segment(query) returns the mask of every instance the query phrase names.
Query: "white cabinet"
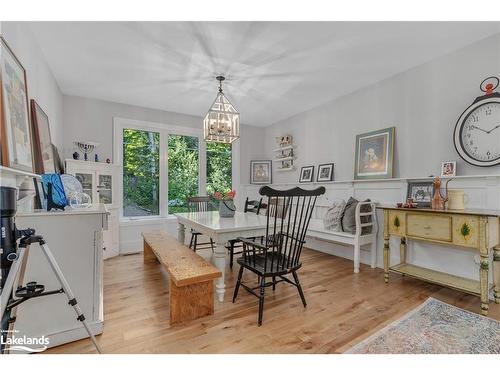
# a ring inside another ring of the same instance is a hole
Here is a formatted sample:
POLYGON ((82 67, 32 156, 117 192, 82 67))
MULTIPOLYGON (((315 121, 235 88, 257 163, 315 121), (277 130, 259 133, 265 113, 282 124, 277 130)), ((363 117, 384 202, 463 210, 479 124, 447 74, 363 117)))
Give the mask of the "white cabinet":
POLYGON ((83 191, 91 197, 93 203, 103 203, 110 214, 108 227, 109 229, 103 233, 103 241, 104 259, 114 256, 119 255, 119 204, 120 200, 118 196, 118 179, 121 175, 121 168, 119 165, 96 162, 66 159, 66 173, 75 176, 81 183, 83 187, 83 191))
MULTIPOLYGON (((27 213, 17 213, 16 224, 18 228, 35 228, 37 233, 43 236, 67 280, 94 334, 100 334, 103 330, 103 271, 102 232, 107 229, 109 215, 102 203, 85 209, 76 209, 68 208, 64 211, 50 211, 38 210, 27 213)), ((29 300, 19 306, 15 327, 19 336, 36 337, 47 336, 50 340, 49 346, 55 346, 87 337, 82 325, 77 318, 64 293, 29 300)), ((23 284, 32 281, 45 285, 47 291, 60 289, 60 285, 37 243, 33 244, 30 250, 23 284)))

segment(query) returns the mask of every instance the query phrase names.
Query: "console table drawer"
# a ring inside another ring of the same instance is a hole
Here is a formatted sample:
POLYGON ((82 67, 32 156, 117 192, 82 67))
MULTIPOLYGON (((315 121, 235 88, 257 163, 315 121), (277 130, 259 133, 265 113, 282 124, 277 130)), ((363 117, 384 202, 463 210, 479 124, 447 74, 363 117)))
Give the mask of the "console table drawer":
POLYGON ((452 242, 452 219, 451 215, 438 215, 416 214, 408 213, 406 219, 407 235, 410 236, 446 242, 452 242))

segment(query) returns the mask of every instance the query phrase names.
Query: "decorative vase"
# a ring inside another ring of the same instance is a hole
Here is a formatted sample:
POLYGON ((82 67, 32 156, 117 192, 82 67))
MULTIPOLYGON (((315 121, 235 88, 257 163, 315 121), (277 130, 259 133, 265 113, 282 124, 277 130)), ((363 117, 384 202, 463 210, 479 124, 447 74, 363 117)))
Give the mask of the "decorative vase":
POLYGON ((229 217, 234 217, 236 210, 236 208, 233 200, 221 200, 219 206, 219 213, 220 217, 231 218, 229 217))

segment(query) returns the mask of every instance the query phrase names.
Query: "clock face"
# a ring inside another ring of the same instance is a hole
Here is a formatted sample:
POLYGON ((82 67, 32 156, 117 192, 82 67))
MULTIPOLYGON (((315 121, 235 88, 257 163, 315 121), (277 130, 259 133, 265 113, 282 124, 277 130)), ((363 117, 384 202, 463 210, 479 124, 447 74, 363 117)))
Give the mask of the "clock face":
POLYGON ((488 166, 495 165, 500 163, 500 98, 495 97, 482 100, 469 107, 462 115, 457 123, 454 136, 455 146, 458 152, 463 159, 471 164, 479 166, 488 166))

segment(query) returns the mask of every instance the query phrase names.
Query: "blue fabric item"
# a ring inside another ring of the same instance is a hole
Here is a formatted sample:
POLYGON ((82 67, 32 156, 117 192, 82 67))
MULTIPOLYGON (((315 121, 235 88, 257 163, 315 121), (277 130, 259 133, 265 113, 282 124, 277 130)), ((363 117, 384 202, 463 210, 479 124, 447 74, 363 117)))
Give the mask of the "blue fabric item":
POLYGON ((59 206, 64 207, 68 205, 67 198, 65 193, 64 188, 60 175, 56 174, 43 174, 41 179, 43 188, 48 201, 52 200, 52 202, 59 206), (51 197, 49 197, 49 183, 52 187, 51 197))

